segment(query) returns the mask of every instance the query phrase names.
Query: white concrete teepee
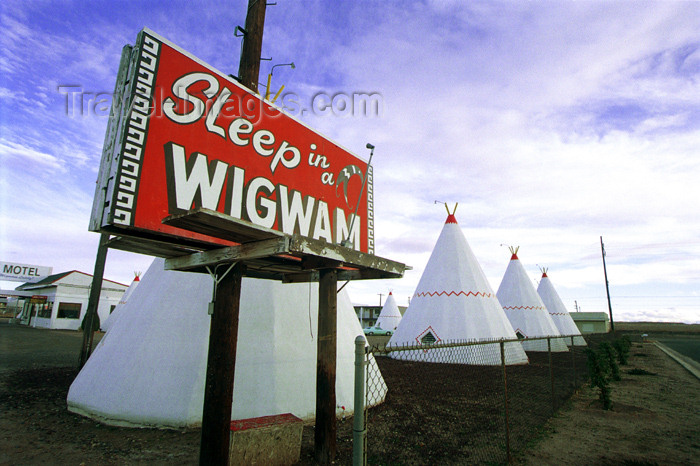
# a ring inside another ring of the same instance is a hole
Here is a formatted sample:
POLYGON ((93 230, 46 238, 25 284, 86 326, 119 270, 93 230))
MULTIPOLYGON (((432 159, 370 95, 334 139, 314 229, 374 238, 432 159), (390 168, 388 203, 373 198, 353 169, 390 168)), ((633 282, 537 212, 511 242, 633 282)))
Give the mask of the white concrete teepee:
MULTIPOLYGON (((562 335, 579 335, 573 338, 574 346, 586 346, 587 344, 580 332, 553 285, 547 274, 547 270, 543 267, 542 272, 542 277, 538 286, 537 291, 539 295, 546 307, 553 321, 562 335)), ((564 339, 569 347, 571 345, 571 338, 564 339)))
MULTIPOLYGON (((552 320, 544 304, 537 293, 517 255, 518 248, 510 248, 512 256, 501 283, 497 292, 497 296, 511 324, 518 336, 534 338, 535 337, 560 336, 561 334, 552 320)), ((548 351, 547 340, 523 341, 523 346, 526 351, 548 351)), ((560 339, 551 339, 551 350, 557 352, 568 351, 567 345, 560 339)))
POLYGON ((140 282, 140 273, 135 273, 135 277, 129 287, 125 292, 117 305, 114 309, 105 320, 101 324, 101 330, 105 332, 109 329, 118 318, 119 313, 120 315, 120 310, 127 301, 140 282))
POLYGON ((385 330, 395 331, 399 324, 402 318, 402 316, 394 298, 392 292, 390 292, 377 320, 375 326, 385 330))
MULTIPOLYGON (((410 346, 440 342, 469 341, 484 341, 517 338, 507 319, 476 258, 472 252, 453 214, 448 212, 448 216, 411 301, 396 331, 389 341, 390 346, 410 346)), ((454 348, 402 351, 389 353, 392 358, 422 361, 484 365, 501 365, 500 345, 489 344, 454 348)), ((529 361, 519 341, 505 344, 506 364, 523 364, 529 361)))
MULTIPOLYGON (((113 425, 179 427, 201 425, 210 321, 207 309, 212 296, 212 279, 207 275, 163 270, 163 259, 156 259, 122 310, 119 318, 105 335, 70 387, 67 399, 69 410, 113 425)), ((291 412, 302 419, 313 418, 315 412, 318 284, 285 284, 268 280, 244 279, 242 286, 232 420, 291 412)), ((353 411, 354 339, 363 332, 345 291, 338 294, 336 393, 338 414, 353 411)), ((367 401, 375 405, 385 398, 386 386, 380 375, 372 378, 378 383, 367 392, 373 396, 367 401)), ((372 358, 370 370, 380 373, 372 358)))

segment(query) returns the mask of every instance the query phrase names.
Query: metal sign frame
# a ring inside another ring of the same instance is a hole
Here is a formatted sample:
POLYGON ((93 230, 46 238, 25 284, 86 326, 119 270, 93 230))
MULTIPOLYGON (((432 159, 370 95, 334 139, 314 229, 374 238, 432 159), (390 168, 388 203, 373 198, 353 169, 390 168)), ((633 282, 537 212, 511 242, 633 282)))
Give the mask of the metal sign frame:
POLYGON ((149 30, 144 28, 139 34, 135 45, 124 47, 108 125, 89 229, 129 238, 120 248, 164 256, 181 255, 184 248, 206 249, 239 244, 236 237, 226 240, 162 223, 163 219, 199 208, 212 210, 255 225, 336 245, 348 239, 353 250, 374 254, 373 176, 366 162, 245 88, 234 80, 149 30))

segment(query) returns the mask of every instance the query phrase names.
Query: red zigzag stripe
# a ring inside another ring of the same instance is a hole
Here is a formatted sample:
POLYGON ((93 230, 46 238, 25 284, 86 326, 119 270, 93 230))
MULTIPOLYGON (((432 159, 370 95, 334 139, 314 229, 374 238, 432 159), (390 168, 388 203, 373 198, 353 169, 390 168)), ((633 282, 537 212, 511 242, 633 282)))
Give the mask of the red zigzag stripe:
POLYGON ((454 292, 456 291, 436 291, 434 292, 424 292, 416 293, 413 297, 424 297, 428 296, 432 297, 445 295, 446 296, 456 296, 463 295, 467 297, 470 296, 492 297, 492 293, 476 292, 470 291, 465 293, 464 291, 454 292))
POLYGON ((504 306, 503 309, 526 309, 530 310, 535 309, 545 309, 544 307, 534 306, 504 306))

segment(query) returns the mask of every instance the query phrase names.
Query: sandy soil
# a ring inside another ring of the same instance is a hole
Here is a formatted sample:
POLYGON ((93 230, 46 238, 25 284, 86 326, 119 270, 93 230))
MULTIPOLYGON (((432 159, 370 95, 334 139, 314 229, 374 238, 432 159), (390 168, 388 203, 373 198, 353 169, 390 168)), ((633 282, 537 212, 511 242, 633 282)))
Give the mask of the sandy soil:
POLYGON ((612 384, 613 410, 601 411, 596 391, 585 385, 556 416, 548 421, 536 442, 520 459, 521 463, 530 465, 553 464, 574 464, 597 465, 619 464, 636 465, 685 465, 700 464, 700 381, 672 360, 651 343, 633 344, 629 366, 622 366, 622 380, 612 384))

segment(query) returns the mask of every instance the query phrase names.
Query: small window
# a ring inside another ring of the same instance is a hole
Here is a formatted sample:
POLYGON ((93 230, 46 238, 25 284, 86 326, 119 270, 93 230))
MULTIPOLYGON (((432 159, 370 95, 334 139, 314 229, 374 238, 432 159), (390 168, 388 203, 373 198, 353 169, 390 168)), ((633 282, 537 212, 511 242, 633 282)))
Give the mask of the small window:
POLYGON ((110 310, 110 315, 113 312, 116 307, 116 305, 111 305, 110 310))
POLYGON ((44 303, 46 304, 42 304, 36 305, 38 309, 37 316, 43 318, 51 318, 52 310, 53 303, 44 303))
POLYGON ((78 319, 80 315, 81 309, 81 303, 69 303, 61 302, 59 305, 58 313, 57 317, 59 318, 78 319))
POLYGON ((436 342, 437 340, 434 335, 430 332, 426 333, 421 339, 421 343, 424 344, 432 344, 436 342))
POLYGON ((518 331, 517 333, 516 331, 516 335, 518 339, 524 339, 525 337, 522 333, 518 331))

